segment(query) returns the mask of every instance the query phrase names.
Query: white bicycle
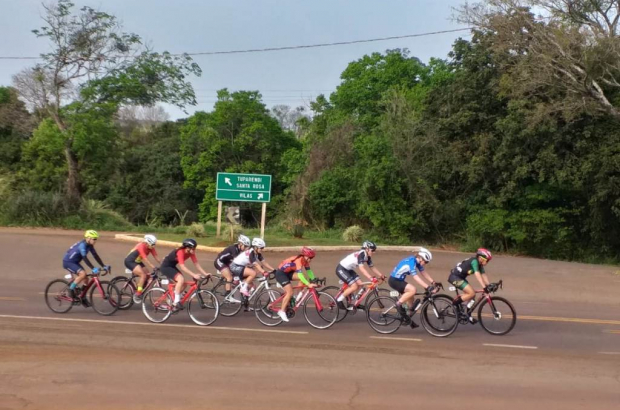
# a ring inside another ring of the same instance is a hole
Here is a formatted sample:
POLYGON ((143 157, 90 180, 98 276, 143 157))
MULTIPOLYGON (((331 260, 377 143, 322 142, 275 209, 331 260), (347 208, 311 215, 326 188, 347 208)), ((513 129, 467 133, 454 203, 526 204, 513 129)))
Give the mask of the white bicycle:
POLYGON ((259 285, 249 287, 250 296, 245 296, 241 294, 241 289, 242 283, 239 279, 229 283, 219 272, 211 278, 216 281, 211 290, 216 296, 218 300, 220 309, 219 313, 224 316, 230 317, 234 316, 240 312, 243 307, 245 311, 253 310, 253 302, 256 296, 264 290, 272 289, 281 294, 281 290, 273 288, 269 282, 275 278, 275 275, 272 271, 269 275, 257 279, 259 285), (227 295, 225 286, 227 283, 234 286, 227 295))

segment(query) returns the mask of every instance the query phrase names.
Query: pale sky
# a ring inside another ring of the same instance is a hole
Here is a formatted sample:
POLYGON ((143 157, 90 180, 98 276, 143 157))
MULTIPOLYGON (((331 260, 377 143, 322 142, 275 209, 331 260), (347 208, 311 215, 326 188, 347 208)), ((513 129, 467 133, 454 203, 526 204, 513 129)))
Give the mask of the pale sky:
MULTIPOLYGON (((452 20, 454 9, 466 0, 73 0, 77 7, 87 5, 117 16, 123 23, 125 31, 137 33, 157 51, 168 51, 172 53, 234 50, 301 45, 357 40, 449 30, 464 27, 452 20)), ((210 111, 216 99, 216 90, 227 87, 231 90, 259 90, 268 107, 280 104, 293 106, 304 105, 321 93, 329 95, 340 82, 339 77, 349 62, 359 59, 365 54, 396 48, 408 48, 412 55, 427 63, 431 57, 446 58, 453 42, 459 37, 470 38, 468 31, 429 36, 332 47, 231 55, 195 56, 195 60, 203 70, 202 78, 192 78, 199 105, 187 108, 190 114, 199 110, 210 111)), ((43 26, 41 0, 0 0, 0 56, 37 56, 48 49, 46 41, 35 37, 31 30, 43 26)), ((32 60, 0 60, 0 85, 10 85, 12 75, 36 62, 32 60)), ((173 107, 165 107, 172 119, 187 117, 183 112, 173 107)))

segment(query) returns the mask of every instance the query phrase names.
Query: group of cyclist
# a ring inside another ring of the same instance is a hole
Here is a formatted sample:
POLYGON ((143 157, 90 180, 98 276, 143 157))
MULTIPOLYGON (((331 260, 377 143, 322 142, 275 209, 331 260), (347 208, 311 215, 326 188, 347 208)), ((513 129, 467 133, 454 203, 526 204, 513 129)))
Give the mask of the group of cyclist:
MULTIPOLYGON (((278 315, 285 322, 289 321, 286 309, 293 295, 292 281, 299 281, 308 287, 316 287, 315 278, 309 262, 317 255, 314 249, 304 246, 298 254, 284 260, 274 269, 265 259, 262 253, 266 246, 264 239, 240 235, 236 243, 226 248, 218 254, 214 262, 214 267, 226 280, 225 290, 228 295, 231 290, 231 283, 241 281, 241 293, 245 296, 250 296, 250 288, 257 274, 267 275, 272 272, 285 293, 278 315)), ((143 241, 134 246, 124 261, 126 268, 138 277, 137 289, 134 295, 134 303, 140 303, 142 292, 149 274, 155 267, 148 259, 149 254, 160 264, 160 272, 175 283, 173 311, 182 309, 180 301, 185 282, 184 273, 196 280, 211 275, 202 268, 195 255, 197 244, 195 239, 185 239, 179 247, 173 250, 160 262, 156 250, 157 238, 153 235, 145 235, 143 241), (189 258, 199 273, 195 273, 184 265, 189 258)), ((401 295, 395 305, 402 317, 408 317, 404 306, 415 299, 416 289, 415 284, 430 292, 437 292, 437 283, 425 269, 432 260, 432 253, 425 248, 420 248, 416 254, 402 259, 391 272, 387 284, 401 295), (414 283, 406 282, 407 276, 412 276, 414 283)), ((361 249, 348 255, 340 261, 335 271, 337 277, 348 286, 336 300, 340 309, 346 309, 344 299, 364 285, 355 269, 374 283, 387 278, 373 264, 372 258, 378 247, 373 241, 364 241, 361 249)), ((469 276, 474 275, 482 287, 487 291, 490 282, 484 268, 492 258, 491 252, 481 247, 474 255, 460 262, 451 270, 448 281, 463 292, 452 301, 460 309, 462 303, 467 303, 475 297, 475 290, 468 281, 469 276)), ((86 272, 81 265, 82 260, 96 275, 100 269, 93 266, 87 256, 90 252, 102 269, 110 270, 101 260, 94 247, 99 235, 95 230, 87 230, 82 240, 72 245, 63 258, 63 267, 77 276, 72 282, 69 290, 71 297, 75 297, 75 288, 86 278, 86 272)), ((410 304, 412 312, 416 308, 415 303, 410 304)), ((418 327, 414 322, 410 321, 411 327, 418 327)), ((469 317, 470 322, 475 323, 475 319, 469 317)))

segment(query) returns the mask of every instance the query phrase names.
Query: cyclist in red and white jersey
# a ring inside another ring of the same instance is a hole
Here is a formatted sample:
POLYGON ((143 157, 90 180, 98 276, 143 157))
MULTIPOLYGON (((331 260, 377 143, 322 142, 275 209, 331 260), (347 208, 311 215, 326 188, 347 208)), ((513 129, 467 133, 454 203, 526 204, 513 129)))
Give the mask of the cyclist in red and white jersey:
POLYGON ((379 278, 386 278, 374 265, 371 258, 377 248, 376 244, 370 240, 363 242, 361 250, 350 254, 342 260, 340 262, 336 269, 336 273, 337 277, 349 286, 337 299, 338 305, 340 309, 346 309, 343 301, 350 294, 355 292, 362 286, 362 282, 355 270, 357 268, 365 276, 373 282, 377 282, 379 278), (365 265, 377 276, 373 276, 364 265, 365 265))
POLYGON ((265 268, 271 271, 275 270, 264 259, 262 252, 266 245, 263 239, 259 238, 252 238, 251 247, 242 252, 237 256, 233 260, 229 266, 229 268, 234 277, 240 280, 246 279, 242 282, 241 293, 245 296, 250 296, 248 285, 252 283, 257 274, 257 269, 260 274, 266 275, 266 271, 265 268))

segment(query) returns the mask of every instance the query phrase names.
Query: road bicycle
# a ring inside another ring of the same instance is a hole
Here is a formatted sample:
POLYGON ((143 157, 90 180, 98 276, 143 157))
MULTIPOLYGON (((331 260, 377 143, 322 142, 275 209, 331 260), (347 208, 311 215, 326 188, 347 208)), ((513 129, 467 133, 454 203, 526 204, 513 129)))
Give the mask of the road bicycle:
POLYGON ((183 307, 177 311, 173 306, 175 285, 175 282, 169 283, 168 279, 162 280, 162 284, 167 284, 167 289, 154 287, 143 293, 142 304, 142 310, 147 319, 155 323, 163 323, 173 314, 181 310, 186 309, 191 320, 198 325, 205 326, 212 324, 217 320, 219 313, 219 305, 216 297, 212 292, 200 287, 205 278, 204 277, 197 281, 196 280, 184 284, 184 288, 190 286, 183 295, 179 304, 183 307))
MULTIPOLYGON (((217 297, 220 307, 220 313, 224 316, 230 317, 234 316, 240 312, 243 307, 245 311, 253 309, 252 306, 257 295, 266 289, 271 289, 271 282, 275 277, 275 273, 271 271, 268 275, 257 279, 259 283, 256 287, 250 285, 248 289, 250 296, 245 296, 241 294, 241 289, 242 283, 239 279, 229 283, 224 277, 219 275, 212 280, 216 281, 211 290, 217 297), (225 287, 227 283, 232 285, 231 291, 227 293, 225 287)), ((209 286, 205 284, 204 286, 209 286)), ((281 291, 276 292, 281 293, 281 291)))
MULTIPOLYGON (((348 314, 353 315, 357 314, 357 310, 365 310, 368 301, 381 296, 390 297, 390 290, 379 288, 379 287, 386 279, 382 278, 377 282, 370 281, 362 282, 362 286, 356 293, 348 295, 343 301, 347 309, 340 309, 337 321, 338 322, 342 321, 348 314), (361 304, 363 300, 365 303, 361 304)), ((342 286, 339 288, 335 286, 329 286, 321 289, 322 292, 329 293, 336 301, 349 286, 348 284, 342 281, 338 281, 342 286)))
MULTIPOLYGON (((495 335, 504 335, 510 332, 516 324, 517 316, 514 306, 506 298, 490 295, 503 288, 503 280, 496 283, 492 283, 487 286, 487 290, 476 290, 476 294, 482 296, 472 299, 465 307, 459 303, 457 307, 458 320, 460 324, 476 324, 470 320, 473 313, 477 311, 477 320, 483 329, 489 333, 495 335)), ((452 286, 448 289, 456 292, 457 296, 461 294, 458 288, 452 286)))
MULTIPOLYGON (((319 329, 326 329, 332 326, 338 320, 338 307, 334 298, 326 292, 320 291, 315 288, 310 288, 302 284, 292 288, 300 291, 296 298, 292 298, 286 309, 287 318, 291 319, 295 316, 297 311, 303 307, 303 313, 306 320, 312 327, 319 329)), ((256 298, 254 304, 254 312, 257 318, 263 325, 270 326, 277 326, 283 322, 278 313, 285 295, 274 289, 264 289, 256 298)), ((315 280, 317 285, 325 285, 326 278, 315 280)))
MULTIPOLYGON (((396 332, 403 325, 412 325, 415 313, 419 311, 421 324, 428 333, 436 337, 446 337, 454 333, 459 323, 457 319, 456 307, 452 303, 450 296, 432 293, 437 289, 443 289, 443 285, 439 282, 436 286, 430 287, 423 292, 415 294, 418 296, 423 296, 422 300, 418 299, 414 301, 412 307, 406 315, 402 316, 395 304, 400 293, 394 290, 391 297, 378 297, 369 302, 367 306, 367 320, 370 326, 378 333, 389 334, 396 332)), ((404 310, 408 310, 407 306, 403 305, 404 310)))
POLYGON ((56 279, 52 281, 47 285, 44 293, 45 301, 49 309, 56 313, 67 313, 75 305, 82 305, 85 307, 92 307, 99 315, 108 316, 113 314, 119 309, 120 297, 120 293, 117 287, 108 281, 102 281, 99 277, 101 271, 101 276, 111 273, 111 269, 102 268, 98 273, 92 272, 87 275, 87 281, 85 285, 74 288, 75 299, 70 296, 69 288, 76 275, 72 273, 65 275, 65 279, 56 279))
MULTIPOLYGON (((125 310, 131 308, 134 304, 133 296, 137 290, 137 285, 139 278, 139 276, 133 274, 133 272, 128 269, 124 270, 127 274, 131 274, 131 277, 119 276, 115 277, 110 281, 119 289, 120 295, 120 301, 119 310, 125 310)), ((159 268, 155 268, 147 277, 147 281, 144 286, 142 296, 148 290, 153 287, 162 287, 162 280, 159 274, 159 268)))

